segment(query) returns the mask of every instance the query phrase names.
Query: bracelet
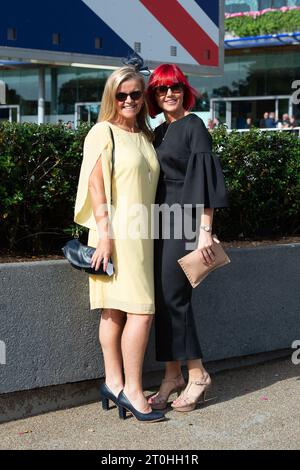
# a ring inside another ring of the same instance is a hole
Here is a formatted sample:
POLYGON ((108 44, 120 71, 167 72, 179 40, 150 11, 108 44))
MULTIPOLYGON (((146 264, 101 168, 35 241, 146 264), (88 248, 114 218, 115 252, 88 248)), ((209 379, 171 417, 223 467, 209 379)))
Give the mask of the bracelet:
POLYGON ((204 225, 200 225, 200 229, 202 229, 206 231, 207 232, 211 232, 212 230, 212 226, 208 224, 202 224, 204 225))

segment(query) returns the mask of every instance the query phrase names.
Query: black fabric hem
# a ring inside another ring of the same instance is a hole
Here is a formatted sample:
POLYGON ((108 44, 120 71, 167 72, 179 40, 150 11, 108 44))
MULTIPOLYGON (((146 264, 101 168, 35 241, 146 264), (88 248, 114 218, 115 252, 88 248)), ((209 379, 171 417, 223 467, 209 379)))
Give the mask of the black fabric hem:
POLYGON ((156 361, 159 362, 167 362, 182 361, 186 361, 199 359, 203 359, 203 355, 198 355, 194 357, 187 357, 189 358, 183 357, 178 358, 158 359, 156 356, 156 361))

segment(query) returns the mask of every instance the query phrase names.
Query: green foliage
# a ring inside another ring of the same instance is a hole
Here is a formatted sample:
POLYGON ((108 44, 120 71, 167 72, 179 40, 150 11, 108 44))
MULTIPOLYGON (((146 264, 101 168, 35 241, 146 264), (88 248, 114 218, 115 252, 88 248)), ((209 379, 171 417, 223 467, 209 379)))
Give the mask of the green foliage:
MULTIPOLYGON (((60 247, 74 234, 76 227, 73 221, 74 206, 82 157, 83 141, 90 127, 84 125, 74 132, 55 125, 13 124, 1 122, 0 130, 0 249, 9 249, 14 252, 36 254, 60 252, 60 247)), ((224 126, 219 126, 213 133, 214 147, 220 157, 230 198, 230 208, 218 209, 214 221, 216 231, 222 238, 233 239, 241 236, 248 237, 289 235, 299 233, 300 225, 299 217, 300 201, 300 141, 296 136, 286 132, 264 132, 254 129, 242 134, 235 132, 228 134, 224 126)), ((86 234, 86 230, 79 227, 81 233, 86 234)))
POLYGON ((5 247, 15 250, 27 251, 33 253, 55 250, 60 240, 65 238, 64 229, 71 225, 73 217, 72 208, 74 201, 82 156, 83 141, 88 130, 87 126, 83 126, 76 132, 65 130, 61 125, 13 124, 3 121, 0 125, 0 222, 1 248, 5 247))
POLYGON ((291 10, 286 12, 277 11, 266 13, 257 17, 245 16, 229 18, 225 20, 225 31, 230 32, 238 37, 256 36, 259 35, 279 33, 300 31, 300 10, 291 10))
POLYGON ((220 157, 230 198, 230 208, 219 212, 217 219, 222 231, 223 236, 238 238, 240 234, 246 237, 273 236, 292 235, 300 232, 300 141, 295 134, 283 131, 263 132, 257 129, 252 129, 248 132, 241 133, 234 131, 228 134, 224 126, 220 126, 213 133, 214 146, 220 157))

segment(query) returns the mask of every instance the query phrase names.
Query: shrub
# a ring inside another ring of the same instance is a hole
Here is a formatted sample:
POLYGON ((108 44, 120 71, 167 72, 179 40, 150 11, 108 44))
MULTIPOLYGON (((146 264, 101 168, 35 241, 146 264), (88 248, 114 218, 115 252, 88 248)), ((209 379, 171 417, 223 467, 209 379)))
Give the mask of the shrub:
POLYGON ((65 230, 71 227, 73 217, 72 208, 74 201, 82 156, 83 141, 87 131, 87 126, 83 126, 75 133, 64 129, 61 125, 11 124, 3 121, 0 125, 0 223, 1 247, 36 253, 56 249, 60 240, 66 237, 65 230))
POLYGON ((237 238, 241 234, 248 237, 293 235, 299 233, 300 227, 299 211, 300 207, 300 141, 294 133, 279 131, 263 132, 257 129, 252 129, 248 132, 241 133, 234 131, 228 134, 225 127, 221 126, 214 131, 213 136, 215 149, 219 152, 230 197, 230 209, 222 210, 218 215, 218 221, 225 236, 237 238))
MULTIPOLYGON (((41 254, 50 253, 60 253, 60 247, 75 233, 76 225, 73 221, 74 206, 82 157, 83 141, 89 129, 88 125, 83 125, 76 131, 65 130, 61 125, 13 124, 2 121, 0 129, 0 248, 19 253, 41 254)), ((217 209, 214 221, 216 231, 224 240, 245 237, 277 236, 298 234, 300 227, 299 221, 300 171, 300 141, 295 135, 284 132, 264 132, 254 129, 242 134, 235 131, 228 134, 224 126, 220 126, 213 133, 214 146, 220 157, 230 198, 230 208, 217 209)), ((79 227, 81 233, 87 234, 87 230, 79 227)))
POLYGON ((250 16, 245 16, 229 18, 225 20, 225 31, 230 32, 238 37, 243 37, 279 33, 299 31, 300 19, 300 10, 292 10, 285 12, 277 11, 266 13, 255 18, 250 16))

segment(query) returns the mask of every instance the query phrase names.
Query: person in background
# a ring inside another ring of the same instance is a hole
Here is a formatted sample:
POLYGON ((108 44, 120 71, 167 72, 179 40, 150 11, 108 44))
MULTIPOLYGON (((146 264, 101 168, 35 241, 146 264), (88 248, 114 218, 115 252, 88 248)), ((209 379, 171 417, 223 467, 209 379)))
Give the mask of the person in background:
POLYGON ((214 117, 213 121, 214 127, 216 127, 220 125, 220 122, 218 118, 216 117, 214 117))
POLYGON ((210 129, 210 131, 214 129, 215 125, 212 119, 208 119, 208 122, 207 127, 209 131, 210 129))
POLYGON ((270 129, 271 128, 276 128, 275 113, 270 111, 269 116, 266 120, 265 118, 265 127, 270 129))
POLYGON ((285 112, 282 116, 282 119, 280 125, 281 123, 281 128, 289 128, 290 126, 290 119, 288 114, 286 113, 285 112))
POLYGON ((290 127, 295 128, 293 127, 298 127, 298 124, 296 119, 295 116, 291 116, 290 121, 290 127))
POLYGON ((252 117, 250 116, 249 115, 246 119, 246 121, 245 128, 248 129, 255 127, 252 121, 252 117))
POLYGON ((267 112, 265 112, 262 119, 260 119, 259 126, 261 128, 266 128, 266 121, 269 117, 269 113, 267 112))

